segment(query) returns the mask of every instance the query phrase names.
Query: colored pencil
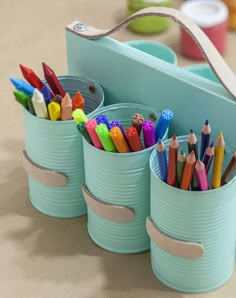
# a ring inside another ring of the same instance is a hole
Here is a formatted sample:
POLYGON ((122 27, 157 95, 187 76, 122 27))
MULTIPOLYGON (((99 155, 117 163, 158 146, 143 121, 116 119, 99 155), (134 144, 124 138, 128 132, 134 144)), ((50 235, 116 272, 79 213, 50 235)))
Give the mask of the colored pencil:
POLYGON ((167 182, 167 173, 168 169, 167 162, 167 157, 166 148, 163 142, 162 142, 160 138, 156 146, 156 150, 159 167, 160 175, 160 179, 165 182, 167 182))
POLYGON ((208 190, 209 190, 209 185, 208 180, 204 163, 199 159, 198 159, 195 165, 195 170, 198 182, 199 188, 201 191, 208 190))
POLYGON ((177 178, 177 162, 178 148, 179 146, 178 141, 175 134, 174 134, 171 140, 169 145, 168 164, 167 183, 172 186, 176 186, 177 178))
POLYGON ((186 155, 183 150, 180 151, 182 152, 177 155, 177 186, 180 187, 182 176, 184 168, 186 161, 186 155))
POLYGON ((209 146, 211 130, 211 128, 208 120, 206 120, 205 123, 202 128, 201 135, 201 141, 200 156, 200 160, 202 160, 205 153, 206 148, 209 146))
POLYGON ((187 155, 186 162, 184 168, 182 177, 181 181, 180 188, 184 190, 189 190, 192 179, 193 174, 196 161, 196 159, 194 151, 192 150, 188 156, 187 155))
POLYGON ((210 146, 207 147, 205 151, 204 157, 203 158, 203 162, 205 166, 206 172, 207 175, 208 173, 214 156, 215 147, 214 149, 214 144, 215 143, 211 142, 210 146))
POLYGON ((236 152, 235 152, 232 157, 223 174, 221 180, 221 185, 223 185, 227 183, 233 178, 236 173, 236 152))
POLYGON ((223 163, 224 158, 224 154, 225 144, 223 134, 221 131, 215 145, 215 155, 213 169, 212 183, 212 187, 213 189, 218 188, 221 186, 221 179, 223 163))
POLYGON ((196 159, 198 158, 198 149, 197 138, 195 134, 191 128, 189 135, 188 136, 188 153, 191 153, 189 152, 194 151, 196 159))

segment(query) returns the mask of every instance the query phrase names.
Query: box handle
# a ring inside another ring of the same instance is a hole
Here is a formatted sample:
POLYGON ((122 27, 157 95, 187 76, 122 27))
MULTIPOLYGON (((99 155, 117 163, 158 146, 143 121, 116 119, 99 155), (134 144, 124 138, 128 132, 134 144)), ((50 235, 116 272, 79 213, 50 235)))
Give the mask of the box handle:
POLYGON ((128 207, 124 206, 116 205, 107 203, 97 198, 93 195, 91 193, 83 183, 81 186, 84 197, 85 200, 87 204, 92 210, 95 213, 99 216, 108 220, 115 222, 128 222, 134 219, 134 211, 128 207))
POLYGON ((205 251, 203 245, 195 242, 189 242, 176 239, 169 236, 168 236, 159 230, 150 217, 147 217, 146 222, 146 229, 152 241, 153 241, 162 249, 173 255, 180 257, 192 259, 196 259, 200 258, 204 255, 205 251))
POLYGON ((125 19, 119 24, 112 28, 107 30, 97 29, 76 21, 66 27, 66 30, 70 31, 82 37, 90 39, 98 39, 102 37, 107 36, 113 33, 126 27, 129 23, 138 18, 145 16, 158 16, 167 17, 173 20, 177 23, 187 32, 188 32, 195 41, 198 46, 214 72, 219 80, 229 93, 236 99, 236 76, 225 62, 223 58, 216 49, 210 40, 202 30, 192 21, 183 14, 183 13, 176 9, 164 7, 148 7, 140 10, 129 17, 125 19))
POLYGON ((32 161, 25 150, 22 151, 22 156, 23 166, 27 174, 32 177, 36 180, 46 185, 59 187, 60 186, 64 186, 67 184, 68 180, 66 176, 60 173, 58 173, 54 171, 41 166, 32 161))

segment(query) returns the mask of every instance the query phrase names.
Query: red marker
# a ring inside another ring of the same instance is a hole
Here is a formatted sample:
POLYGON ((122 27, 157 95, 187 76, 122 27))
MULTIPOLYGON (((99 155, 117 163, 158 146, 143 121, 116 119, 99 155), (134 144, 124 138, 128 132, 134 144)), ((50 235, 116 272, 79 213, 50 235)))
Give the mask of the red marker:
POLYGON ((72 99, 73 105, 73 112, 76 109, 80 109, 84 110, 84 102, 85 102, 84 98, 80 92, 79 91, 77 92, 76 93, 72 99))
MULTIPOLYGON (((36 74, 33 70, 21 64, 19 65, 23 76, 28 83, 32 86, 36 88, 40 91, 44 86, 47 87, 44 84, 36 74)), ((51 97, 53 97, 53 95, 51 92, 51 97)))
POLYGON ((47 64, 43 62, 42 64, 45 78, 49 85, 51 89, 54 93, 56 95, 58 94, 64 97, 66 93, 62 86, 61 85, 54 72, 47 64))
POLYGON ((138 151, 143 150, 143 147, 138 133, 136 128, 132 126, 126 129, 126 136, 130 147, 132 151, 138 151))

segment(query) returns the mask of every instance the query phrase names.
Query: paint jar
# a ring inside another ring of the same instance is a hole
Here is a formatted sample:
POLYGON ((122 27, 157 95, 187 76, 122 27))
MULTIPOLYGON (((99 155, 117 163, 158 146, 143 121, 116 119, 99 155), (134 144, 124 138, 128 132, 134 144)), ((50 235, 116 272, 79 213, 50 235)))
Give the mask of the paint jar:
POLYGON ((197 75, 205 78, 213 82, 220 84, 220 83, 217 77, 210 66, 208 65, 210 64, 193 64, 195 65, 190 65, 182 68, 187 70, 189 70, 188 71, 197 75))
POLYGON ((171 64, 176 65, 177 63, 177 56, 175 52, 169 47, 161 43, 151 41, 143 40, 131 40, 124 43, 138 50, 146 53, 152 56, 167 62, 171 64))
MULTIPOLYGON (((202 0, 190 0, 183 3, 180 7, 180 11, 190 19, 196 23, 208 37, 219 52, 222 55, 225 51, 227 43, 227 32, 228 10, 226 5, 222 1, 202 0)), ((201 51, 193 39, 185 30, 181 28, 181 46, 183 54, 188 57, 192 59, 197 59, 201 60, 205 58, 204 57, 201 51)))
MULTIPOLYGON (((28 174, 29 186, 29 195, 31 202, 36 209, 47 215, 64 218, 74 217, 83 215, 87 213, 87 207, 83 197, 80 185, 85 182, 84 171, 84 165, 82 139, 76 127, 74 120, 62 121, 52 121, 39 118, 24 110, 25 149, 23 152, 23 164, 25 169, 28 174)), ((85 99, 85 112, 87 115, 104 105, 104 94, 102 88, 94 81, 73 76, 65 75, 67 76, 57 76, 60 82, 65 91, 69 93, 72 97, 79 90, 85 99)))
MULTIPOLYGON (((206 191, 186 191, 170 186, 161 180, 155 149, 150 156, 151 182, 151 196, 150 217, 147 218, 147 230, 151 239, 151 260, 153 272, 161 282, 170 287, 180 291, 197 293, 213 290, 225 284, 230 278, 234 271, 235 253, 236 219, 235 215, 236 199, 236 176, 229 182, 219 188, 206 191)), ((178 137, 179 149, 188 152, 187 144, 188 136, 178 137)), ((229 149, 226 144, 223 171, 230 161, 234 151, 229 149)), ((166 140, 164 143, 168 152, 170 140, 166 140)), ((212 171, 208 172, 209 181, 211 181, 212 171)))
POLYGON ((236 28, 236 1, 234 0, 224 0, 224 1, 227 6, 229 10, 229 11, 228 28, 233 29, 235 30, 236 28))
MULTIPOLYGON (((84 196, 88 206, 88 232, 91 238, 96 244, 105 249, 113 252, 130 254, 144 251, 149 249, 150 245, 150 241, 146 231, 145 224, 146 218, 150 213, 150 180, 149 161, 150 155, 155 145, 141 151, 125 153, 113 153, 98 149, 89 143, 83 137, 85 176, 86 185, 82 186, 84 196)), ((143 115, 145 120, 152 120, 155 125, 160 116, 159 112, 148 106, 140 104, 121 103, 103 107, 94 113, 90 114, 89 118, 96 118, 98 115, 105 114, 109 121, 116 120, 120 121, 124 129, 131 125, 132 117, 135 113, 139 113, 143 115)), ((167 132, 163 138, 166 138, 168 131, 167 132)))
MULTIPOLYGON (((135 20, 130 23, 129 22, 128 28, 138 33, 145 34, 152 34, 164 31, 165 30, 169 27, 170 23, 169 19, 164 17, 150 16, 146 16, 135 20)), ((140 10, 144 8, 151 7, 161 6, 164 7, 171 7, 172 3, 172 0, 128 0, 127 4, 128 8, 128 16, 129 16, 140 10)))

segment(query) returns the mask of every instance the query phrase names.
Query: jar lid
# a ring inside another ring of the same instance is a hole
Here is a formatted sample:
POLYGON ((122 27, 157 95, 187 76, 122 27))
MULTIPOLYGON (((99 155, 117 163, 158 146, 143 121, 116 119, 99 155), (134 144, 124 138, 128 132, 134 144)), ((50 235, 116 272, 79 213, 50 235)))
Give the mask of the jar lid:
POLYGON ((206 27, 211 27, 222 23, 226 21, 228 17, 228 9, 226 5, 221 1, 215 0, 189 0, 184 3, 180 6, 180 11, 190 19, 195 22, 198 26, 203 28, 206 27))

